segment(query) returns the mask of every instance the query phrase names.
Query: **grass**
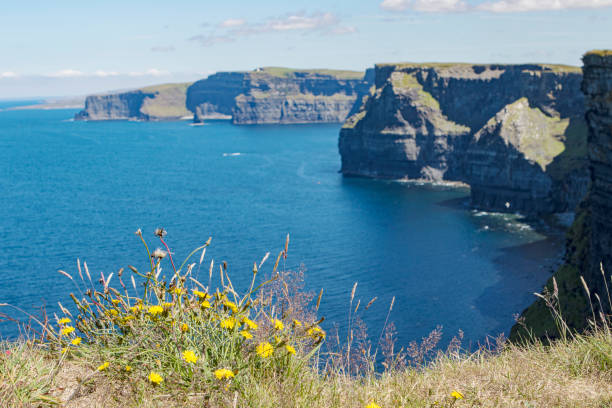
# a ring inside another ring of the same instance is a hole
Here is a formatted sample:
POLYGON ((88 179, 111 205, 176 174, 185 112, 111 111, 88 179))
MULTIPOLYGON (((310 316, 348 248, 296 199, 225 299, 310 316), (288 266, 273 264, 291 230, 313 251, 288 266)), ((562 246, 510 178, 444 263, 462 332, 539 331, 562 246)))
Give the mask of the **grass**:
POLYGON ((186 92, 191 83, 173 83, 153 86, 140 89, 143 93, 154 93, 153 97, 144 99, 141 112, 154 119, 181 118, 192 114, 186 107, 186 92))
POLYGON ((163 249, 150 250, 140 231, 136 231, 146 250, 148 267, 143 272, 133 267, 104 277, 100 283, 94 283, 85 264, 72 273, 60 272, 80 290, 71 297, 75 306, 62 308, 64 314, 41 322, 38 335, 20 341, 0 344, 0 399, 2 406, 129 407, 415 407, 549 407, 606 407, 612 403, 612 338, 606 318, 587 335, 572 334, 548 345, 536 340, 529 343, 506 343, 501 337, 472 353, 461 348, 461 334, 454 339, 446 350, 436 348, 441 332, 437 329, 420 343, 414 342, 396 351, 393 325, 389 323, 374 343, 365 334, 361 318, 375 299, 364 305, 356 297, 357 283, 351 291, 346 342, 321 330, 316 314, 323 297, 304 292, 301 273, 287 272, 282 266, 288 254, 289 236, 267 279, 260 276, 269 255, 253 266, 251 287, 243 294, 236 293, 225 264, 209 266, 208 282, 202 283, 193 277, 203 264, 210 240, 187 256, 182 264, 175 263, 161 229, 155 232, 163 249), (212 281, 220 282, 213 291, 212 281))
POLYGON ((259 71, 254 71, 254 73, 263 73, 279 77, 288 77, 292 76, 296 73, 301 73, 323 75, 331 76, 337 79, 350 79, 359 80, 363 79, 364 73, 363 71, 340 70, 326 69, 295 69, 283 67, 264 67, 259 71))
POLYGON ((545 70, 557 72, 582 73, 582 67, 559 64, 524 63, 520 64, 503 64, 498 63, 480 64, 467 63, 439 62, 424 62, 420 63, 404 62, 400 62, 398 63, 382 63, 376 64, 376 67, 396 67, 396 69, 411 68, 419 68, 426 69, 430 68, 437 69, 460 68, 470 69, 473 67, 510 67, 533 66, 538 66, 545 70))

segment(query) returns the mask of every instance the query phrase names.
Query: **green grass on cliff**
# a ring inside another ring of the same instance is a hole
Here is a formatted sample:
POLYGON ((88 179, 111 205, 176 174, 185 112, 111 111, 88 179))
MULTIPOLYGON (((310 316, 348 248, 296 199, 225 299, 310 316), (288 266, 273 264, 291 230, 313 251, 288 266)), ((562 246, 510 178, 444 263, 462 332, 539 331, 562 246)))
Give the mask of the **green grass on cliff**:
POLYGON ((41 322, 37 335, 24 341, 0 343, 0 399, 2 407, 224 407, 352 407, 356 408, 421 407, 606 407, 612 405, 612 337, 607 324, 586 335, 576 335, 545 345, 538 341, 524 345, 506 343, 501 336, 472 353, 462 348, 459 334, 444 351, 436 347, 442 331, 436 330, 423 340, 398 350, 392 324, 386 324, 381 333, 368 338, 361 319, 375 300, 360 302, 356 283, 350 292, 346 325, 350 336, 342 341, 318 327, 321 320, 316 315, 322 297, 304 292, 301 274, 282 270, 290 239, 271 266, 267 255, 247 273, 253 278, 249 290, 239 294, 233 286, 225 264, 207 266, 206 253, 210 240, 179 263, 167 249, 164 230, 155 233, 163 249, 152 250, 140 231, 136 231, 146 250, 146 268, 129 267, 93 283, 86 265, 61 274, 79 289, 72 297, 73 306, 61 305, 62 314, 41 322), (261 278, 265 265, 272 271, 268 278, 261 278))
POLYGON ((362 79, 365 73, 361 71, 339 70, 327 69, 295 69, 283 67, 264 67, 259 71, 252 71, 252 73, 263 73, 278 77, 290 77, 296 73, 316 74, 321 75, 327 75, 339 79, 362 79))
POLYGON ((141 109, 142 113, 148 115, 153 119, 166 119, 186 117, 191 115, 191 112, 186 109, 186 92, 191 83, 171 83, 141 88, 142 93, 152 93, 156 95, 151 98, 146 98, 141 109))

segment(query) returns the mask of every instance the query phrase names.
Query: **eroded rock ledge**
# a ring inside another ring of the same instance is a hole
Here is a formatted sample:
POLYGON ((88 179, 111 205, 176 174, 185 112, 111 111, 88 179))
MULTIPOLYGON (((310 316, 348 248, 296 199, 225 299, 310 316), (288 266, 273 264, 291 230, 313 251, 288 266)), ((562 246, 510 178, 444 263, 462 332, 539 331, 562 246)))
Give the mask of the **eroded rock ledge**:
POLYGON ((580 92, 581 72, 577 67, 538 64, 522 65, 421 64, 382 64, 375 67, 375 85, 358 110, 347 119, 340 133, 339 148, 342 159, 342 173, 346 175, 396 179, 424 179, 434 181, 460 181, 471 185, 473 206, 489 210, 535 213, 571 212, 583 196, 587 185, 586 162, 586 127, 584 121, 584 95, 580 92))
MULTIPOLYGON (((556 289, 551 277, 544 290, 551 294, 557 291, 562 316, 570 328, 580 330, 587 327, 587 319, 592 316, 590 304, 594 305, 596 320, 600 319, 599 312, 607 314, 611 313, 608 295, 608 288, 612 289, 609 278, 612 273, 612 51, 591 51, 582 58, 584 63, 582 89, 585 95, 586 111, 585 115, 588 126, 588 155, 590 187, 584 201, 580 204, 575 221, 568 234, 564 264, 555 272, 556 289), (591 303, 579 277, 583 276, 590 291, 591 303)), ((539 338, 554 337, 559 335, 557 326, 543 300, 539 300, 523 312, 520 325, 514 325, 510 337, 516 340, 527 338, 532 335, 539 338)))

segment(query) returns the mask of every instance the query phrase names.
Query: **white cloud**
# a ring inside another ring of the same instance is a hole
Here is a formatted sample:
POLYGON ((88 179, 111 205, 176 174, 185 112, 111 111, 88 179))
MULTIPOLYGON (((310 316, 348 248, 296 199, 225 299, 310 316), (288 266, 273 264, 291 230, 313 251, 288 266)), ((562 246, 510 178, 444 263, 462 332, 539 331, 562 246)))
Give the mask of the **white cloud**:
POLYGON ((18 76, 15 72, 8 71, 6 72, 1 72, 0 75, 0 79, 3 78, 14 78, 18 76))
POLYGON ((61 78, 80 77, 85 75, 84 73, 78 70, 72 69, 65 69, 53 73, 47 74, 48 77, 61 78))
POLYGON ((206 34, 196 35, 188 39, 190 41, 197 41, 204 47, 215 45, 221 43, 227 43, 232 42, 241 37, 246 37, 252 35, 268 33, 293 31, 307 33, 315 32, 324 35, 339 35, 355 33, 357 30, 354 26, 343 25, 338 17, 332 13, 315 12, 309 14, 305 12, 297 12, 275 17, 271 17, 261 22, 253 23, 240 19, 228 19, 217 25, 223 31, 217 31, 206 34))
POLYGON ((241 26, 247 23, 244 19, 228 19, 219 24, 220 27, 228 28, 241 26))
POLYGON ((468 6, 465 1, 459 0, 383 0, 381 4, 380 3, 381 8, 391 11, 404 11, 409 9, 417 11, 428 12, 444 12, 463 11, 468 9, 468 6))
POLYGON ((525 12, 534 11, 558 10, 567 9, 589 9, 607 7, 612 7, 612 0, 497 0, 489 1, 475 5, 469 4, 465 1, 461 0, 384 0, 380 3, 380 7, 389 11, 405 11, 410 10, 435 13, 473 11, 483 11, 495 13, 525 12))
POLYGON ((154 68, 152 68, 142 72, 132 72, 128 73, 128 76, 138 77, 141 76, 152 76, 157 77, 170 75, 171 74, 167 71, 161 70, 154 68))
POLYGON ((543 11, 548 10, 577 9, 582 8, 586 9, 591 8, 599 8, 612 6, 612 0, 500 0, 498 1, 486 2, 481 4, 476 7, 477 10, 489 11, 498 13, 513 12, 543 11))
POLYGON ((118 72, 114 71, 108 71, 98 70, 93 73, 93 76, 101 77, 105 77, 116 76, 120 75, 118 72))

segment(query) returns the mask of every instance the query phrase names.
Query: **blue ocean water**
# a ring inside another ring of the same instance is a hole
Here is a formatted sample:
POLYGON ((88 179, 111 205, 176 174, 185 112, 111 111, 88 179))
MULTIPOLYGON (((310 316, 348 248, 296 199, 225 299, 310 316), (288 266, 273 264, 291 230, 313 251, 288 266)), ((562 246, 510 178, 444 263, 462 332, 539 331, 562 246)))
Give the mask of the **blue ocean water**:
MULTIPOLYGON (((275 256, 283 248, 287 232, 291 234, 287 269, 304 269, 307 288, 314 291, 324 288, 321 310, 327 328, 346 322, 351 288, 358 281, 356 297, 365 303, 377 295, 378 299, 363 316, 372 337, 377 338, 392 298, 396 298, 391 317, 397 327, 400 346, 425 336, 439 324, 444 328, 445 340, 463 329, 466 342, 475 343, 510 329, 514 316, 530 303, 550 273, 543 265, 559 254, 561 242, 545 238, 509 217, 472 212, 465 205, 467 190, 408 185, 403 183, 341 177, 337 142, 339 125, 259 126, 234 126, 222 120, 194 128, 185 122, 151 123, 123 122, 72 122, 73 110, 0 111, 0 241, 3 255, 0 259, 0 303, 9 303, 34 313, 42 305, 51 313, 58 310, 57 301, 69 305, 68 293, 76 287, 57 272, 58 268, 76 275, 76 258, 86 261, 95 278, 131 264, 144 268, 148 259, 134 231, 140 227, 152 243, 154 228, 163 226, 176 259, 181 259, 192 249, 213 237, 205 262, 227 260, 234 285, 245 288, 251 277, 252 265, 270 251, 272 255, 261 274, 270 273, 275 256)), ((19 334, 15 323, 0 323, 0 336, 11 339, 19 334)), ((25 318, 11 310, 10 316, 25 318)))

